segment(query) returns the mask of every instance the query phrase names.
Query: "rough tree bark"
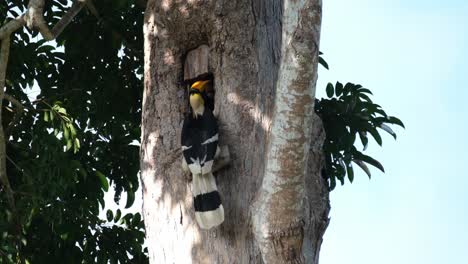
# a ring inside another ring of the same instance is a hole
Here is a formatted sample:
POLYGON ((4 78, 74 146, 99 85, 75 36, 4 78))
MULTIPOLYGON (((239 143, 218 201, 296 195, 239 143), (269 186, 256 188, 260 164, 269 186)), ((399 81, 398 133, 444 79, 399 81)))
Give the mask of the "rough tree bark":
POLYGON ((321 122, 313 113, 321 17, 321 0, 315 0, 191 0, 185 1, 149 0, 145 17, 145 85, 143 107, 141 157, 143 192, 143 208, 151 263, 317 263, 322 237, 328 223, 329 202, 327 189, 320 172, 323 162, 321 148, 324 138, 321 122), (225 209, 225 221, 220 227, 207 231, 199 229, 194 219, 190 184, 183 175, 180 166, 180 136, 183 114, 187 109, 187 99, 183 82, 184 60, 189 51, 205 44, 210 47, 209 68, 214 77, 215 91, 215 112, 220 122, 220 144, 229 146, 231 153, 231 167, 215 173, 225 209))

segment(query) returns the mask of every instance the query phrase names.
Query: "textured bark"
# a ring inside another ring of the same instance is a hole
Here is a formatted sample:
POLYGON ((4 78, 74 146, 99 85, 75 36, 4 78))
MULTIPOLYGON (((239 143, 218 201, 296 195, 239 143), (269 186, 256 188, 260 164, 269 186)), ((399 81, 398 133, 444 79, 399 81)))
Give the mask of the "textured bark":
POLYGON ((24 19, 25 15, 22 15, 10 21, 4 25, 0 28, 0 39, 9 38, 12 33, 20 28, 26 24, 26 22, 24 19))
POLYGON ((6 144, 4 130, 2 124, 1 110, 3 107, 3 101, 5 94, 5 90, 4 90, 6 79, 6 69, 8 64, 10 45, 10 40, 9 36, 1 39, 0 54, 0 180, 2 184, 5 189, 9 204, 14 213, 16 213, 16 208, 14 198, 14 194, 12 189, 7 175, 6 166, 6 144))
POLYGON ((208 67, 209 59, 209 47, 206 45, 202 45, 199 47, 189 52, 185 60, 184 67, 184 80, 191 80, 204 75, 209 74, 209 65, 208 67))
POLYGON ((305 263, 305 258, 302 251, 305 219, 304 214, 305 184, 305 178, 313 124, 315 88, 317 77, 318 51, 321 21, 321 2, 314 0, 292 1, 284 0, 284 9, 282 19, 282 44, 279 76, 276 86, 276 93, 271 132, 266 155, 266 165, 262 184, 258 198, 253 207, 253 224, 255 236, 261 249, 263 258, 266 263, 305 263))
MULTIPOLYGON (((299 63, 304 64, 306 78, 293 84, 284 84, 280 69, 285 57, 288 39, 284 39, 283 1, 275 0, 217 0, 197 0, 185 1, 149 0, 145 17, 145 85, 143 105, 141 159, 143 190, 143 210, 151 263, 287 263, 287 258, 280 252, 271 252, 277 257, 276 262, 268 257, 261 241, 255 239, 252 217, 257 209, 251 206, 259 195, 264 178, 266 154, 271 138, 272 121, 276 94, 287 94, 288 87, 292 85, 293 89, 308 91, 308 100, 303 101, 302 110, 306 110, 307 122, 301 149, 299 179, 294 179, 304 190, 290 197, 289 203, 302 208, 300 217, 292 216, 300 225, 301 238, 299 243, 305 250, 296 249, 298 255, 304 255, 307 263, 317 263, 321 240, 328 218, 328 193, 319 172, 322 165, 321 146, 323 139, 320 123, 312 121, 313 98, 317 61, 319 27, 310 32, 311 25, 320 25, 320 1, 307 1, 312 13, 299 16, 319 15, 312 21, 300 20, 305 31, 296 36, 308 42, 316 41, 316 45, 299 63), (180 136, 183 114, 187 109, 187 97, 183 83, 184 75, 184 61, 188 52, 204 44, 209 46, 208 68, 214 77, 215 91, 215 112, 220 124, 220 144, 229 146, 232 161, 229 167, 215 173, 225 210, 225 221, 220 227, 207 231, 199 229, 194 219, 193 206, 190 184, 183 175, 180 162, 180 136)), ((291 227, 289 222, 276 228, 280 236, 283 229, 291 227)))

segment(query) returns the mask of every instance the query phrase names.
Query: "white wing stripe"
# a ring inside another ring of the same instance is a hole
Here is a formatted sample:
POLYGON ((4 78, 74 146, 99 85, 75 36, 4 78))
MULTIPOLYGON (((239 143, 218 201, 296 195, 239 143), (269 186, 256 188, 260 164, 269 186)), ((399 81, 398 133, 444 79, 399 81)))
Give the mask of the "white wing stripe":
POLYGON ((216 134, 212 137, 203 142, 202 145, 208 144, 214 142, 218 141, 219 136, 218 133, 216 134))
POLYGON ((193 147, 191 146, 182 146, 182 151, 188 150, 189 149, 193 147))

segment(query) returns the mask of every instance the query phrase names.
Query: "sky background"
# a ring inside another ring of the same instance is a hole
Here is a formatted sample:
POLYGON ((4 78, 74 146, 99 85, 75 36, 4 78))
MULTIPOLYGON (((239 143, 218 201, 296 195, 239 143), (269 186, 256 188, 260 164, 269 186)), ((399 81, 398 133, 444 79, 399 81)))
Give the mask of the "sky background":
MULTIPOLYGON (((429 0, 323 0, 323 23, 321 41, 321 50, 330 67, 329 71, 320 68, 317 92, 318 97, 325 96, 326 82, 360 83, 374 92, 372 99, 383 107, 388 114, 401 118, 407 129, 393 128, 398 134, 397 142, 383 131, 384 144, 382 149, 375 142, 371 142, 367 153, 376 158, 385 166, 386 174, 371 168, 373 176, 371 180, 356 166, 354 183, 338 186, 331 194, 331 221, 325 234, 321 254, 321 264, 468 264, 468 176, 464 166, 468 164, 468 100, 468 90, 465 86, 468 81, 468 1, 452 0, 441 1, 429 0)), ((117 209, 112 203, 113 192, 112 187, 106 197, 108 208, 117 209)), ((129 211, 135 212, 141 208, 141 198, 136 200, 134 206, 129 211)), ((123 193, 122 202, 127 199, 123 193)), ((105 218, 105 210, 100 215, 105 218)))
POLYGON ((402 118, 407 130, 396 128, 399 137, 395 142, 391 136, 384 135, 383 149, 374 142, 367 151, 385 165, 386 174, 372 168, 373 176, 371 180, 357 168, 354 183, 338 186, 331 194, 331 222, 325 234, 320 264, 339 264, 343 263, 360 264, 442 264, 468 264, 468 177, 465 167, 468 163, 468 98, 468 1, 448 0, 444 1, 396 0, 323 0, 323 23, 321 41, 321 50, 330 67, 329 71, 320 69, 317 96, 324 96, 326 82, 352 82, 361 84, 374 92, 373 100, 382 106, 388 114, 402 118))

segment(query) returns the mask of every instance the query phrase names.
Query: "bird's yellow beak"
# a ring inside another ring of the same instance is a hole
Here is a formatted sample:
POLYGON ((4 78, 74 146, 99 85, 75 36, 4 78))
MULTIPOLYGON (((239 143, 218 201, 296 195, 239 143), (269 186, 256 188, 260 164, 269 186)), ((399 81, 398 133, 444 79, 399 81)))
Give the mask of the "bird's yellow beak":
POLYGON ((203 92, 205 90, 205 86, 209 83, 210 83, 210 80, 206 80, 204 81, 197 81, 192 84, 191 88, 194 89, 199 90, 197 91, 203 92))

